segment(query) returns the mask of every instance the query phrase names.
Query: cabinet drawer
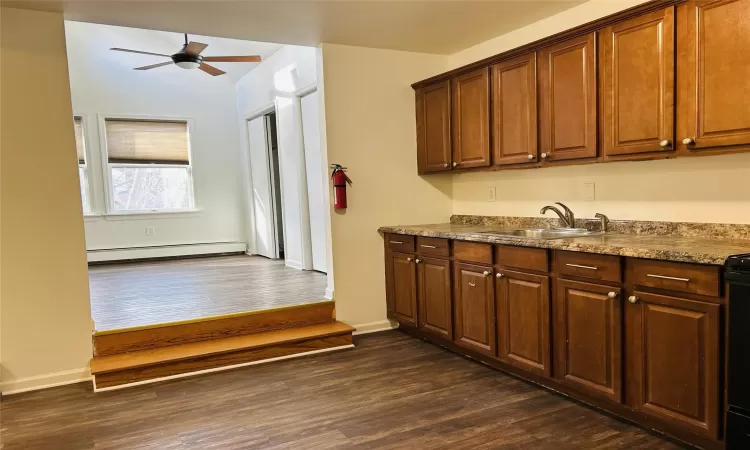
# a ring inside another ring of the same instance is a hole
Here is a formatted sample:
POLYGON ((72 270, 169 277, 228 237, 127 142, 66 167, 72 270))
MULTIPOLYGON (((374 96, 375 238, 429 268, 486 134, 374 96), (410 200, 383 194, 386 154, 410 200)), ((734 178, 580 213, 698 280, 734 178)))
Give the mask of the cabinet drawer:
POLYGON ((691 293, 710 296, 720 296, 720 266, 701 265, 652 260, 630 259, 628 263, 632 274, 632 282, 636 285, 656 288, 674 291, 691 293))
POLYGON ((417 239, 417 251, 421 254, 425 255, 446 256, 444 257, 450 256, 450 249, 449 240, 437 238, 419 237, 417 239))
POLYGON ((613 282, 620 282, 622 278, 621 264, 621 260, 619 256, 565 251, 557 251, 555 257, 557 270, 560 274, 613 282))
POLYGON ((386 237, 386 241, 389 249, 400 252, 414 252, 414 243, 415 239, 414 236, 409 235, 389 234, 386 237))
POLYGON ((502 266, 540 271, 544 272, 548 271, 549 266, 548 261, 548 251, 544 249, 514 246, 497 245, 495 248, 495 263, 502 266))
POLYGON ((454 258, 457 260, 488 264, 492 264, 492 245, 472 242, 458 241, 454 241, 453 249, 454 251, 454 258))

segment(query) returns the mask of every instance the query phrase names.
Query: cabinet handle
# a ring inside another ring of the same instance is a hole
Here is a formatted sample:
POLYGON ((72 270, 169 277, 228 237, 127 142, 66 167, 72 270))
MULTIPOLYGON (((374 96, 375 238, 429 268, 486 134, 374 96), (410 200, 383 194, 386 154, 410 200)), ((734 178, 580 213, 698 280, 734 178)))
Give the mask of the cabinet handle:
POLYGON ((669 146, 670 142, 669 140, 663 140, 659 142, 660 147, 665 148, 669 146))
POLYGON ((533 160, 535 158, 534 155, 530 154, 528 154, 528 158, 529 160, 533 160))
POLYGON ((443 167, 446 168, 450 167, 449 166, 449 165, 448 163, 444 163, 443 167))
POLYGON ((476 286, 476 283, 474 283, 470 281, 468 282, 469 286, 474 287, 476 286))
POLYGON ((614 299, 615 298, 618 296, 618 293, 613 291, 607 294, 608 298, 614 299))
POLYGON ((681 142, 685 145, 689 145, 694 143, 694 140, 691 138, 686 138, 681 142))
POLYGON ((415 261, 416 264, 418 264, 423 261, 417 258, 415 261))
POLYGON ((598 267, 594 266, 590 266, 575 264, 566 264, 566 266, 577 268, 587 269, 592 270, 598 270, 598 267))
POLYGON ((421 244, 420 247, 427 248, 435 249, 439 248, 437 246, 421 244))
POLYGON ((546 159, 548 156, 548 154, 546 153, 542 153, 541 156, 541 158, 546 159))
POLYGON ((490 273, 492 272, 486 271, 485 271, 484 270, 483 275, 486 277, 492 274, 490 273))
POLYGON ((639 301, 639 297, 633 295, 628 297, 628 301, 632 304, 634 304, 638 302, 639 301))
POLYGON ((412 258, 411 257, 407 257, 406 260, 407 262, 411 262, 412 260, 412 258))
POLYGON ((503 277, 505 275, 501 273, 497 273, 496 276, 497 279, 499 279, 503 277))
POLYGON ((673 277, 654 274, 647 274, 646 276, 648 277, 661 279, 672 280, 676 281, 689 282, 690 280, 689 278, 673 277))
POLYGON ((391 240, 390 243, 395 244, 402 244, 405 242, 401 241, 395 241, 391 240))
POLYGON ((459 164, 457 162, 453 162, 452 165, 454 167, 455 167, 459 164))

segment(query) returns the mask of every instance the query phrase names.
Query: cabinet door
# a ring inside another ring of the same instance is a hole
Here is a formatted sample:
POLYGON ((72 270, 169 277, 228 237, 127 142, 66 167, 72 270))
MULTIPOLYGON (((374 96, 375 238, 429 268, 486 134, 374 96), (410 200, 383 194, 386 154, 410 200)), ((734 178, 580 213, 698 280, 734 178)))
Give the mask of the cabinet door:
POLYGON ((537 106, 536 83, 536 54, 532 53, 491 66, 492 91, 493 131, 493 160, 495 165, 502 165, 537 162, 537 106))
POLYGON ((490 276, 492 272, 491 267, 478 266, 460 263, 455 263, 454 290, 455 316, 455 329, 454 342, 461 346, 488 355, 495 355, 495 334, 494 323, 495 319, 494 304, 494 282, 490 276))
POLYGON ((416 270, 413 256, 394 252, 390 254, 388 262, 387 285, 387 295, 390 297, 388 302, 389 316, 403 325, 417 326, 417 293, 416 270))
POLYGON ((678 6, 677 12, 678 46, 677 70, 678 80, 677 137, 679 141, 678 148, 686 152, 703 148, 750 144, 750 104, 747 100, 750 89, 750 27, 747 19, 750 15, 750 2, 743 0, 724 0, 720 1, 691 1, 678 6), (692 143, 684 145, 682 139, 693 139, 692 143))
POLYGON ((533 372, 548 376, 551 376, 550 327, 550 310, 549 277, 505 270, 499 270, 496 280, 498 353, 499 359, 533 372))
POLYGON ((451 340, 453 336, 452 327, 452 314, 450 261, 432 258, 420 258, 417 265, 419 309, 419 329, 433 333, 451 340))
POLYGON ((670 7, 607 27, 599 33, 600 56, 601 94, 602 108, 601 113, 602 153, 607 156, 634 154, 663 151, 673 151, 674 91, 674 8, 670 7))
POLYGON ((489 166, 490 158, 489 127, 489 75, 488 68, 484 68, 456 77, 453 82, 453 167, 462 168, 489 166))
POLYGON ((617 402, 622 402, 622 304, 621 289, 589 283, 558 279, 556 286, 555 348, 557 355, 556 377, 560 379, 566 384, 592 396, 613 400, 617 402))
POLYGON ((418 170, 420 174, 450 170, 451 166, 450 120, 451 110, 450 81, 446 81, 422 88, 416 91, 417 144, 418 156, 418 170))
POLYGON ((628 337, 634 341, 627 344, 634 353, 631 361, 633 372, 627 375, 632 378, 633 387, 636 397, 634 406, 637 410, 693 432, 717 438, 719 427, 719 340, 720 336, 719 305, 654 294, 635 292, 633 297, 628 297, 635 314, 629 314, 628 337))
POLYGON ((539 50, 539 75, 540 95, 539 128, 540 148, 542 158, 551 161, 597 157, 597 126, 596 45, 595 32, 539 50))

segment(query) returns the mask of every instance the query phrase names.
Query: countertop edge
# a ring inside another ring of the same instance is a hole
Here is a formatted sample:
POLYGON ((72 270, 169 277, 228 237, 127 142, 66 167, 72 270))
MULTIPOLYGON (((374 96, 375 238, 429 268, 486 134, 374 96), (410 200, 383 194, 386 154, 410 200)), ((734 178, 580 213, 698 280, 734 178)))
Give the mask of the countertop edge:
POLYGON ((409 227, 384 226, 377 229, 382 233, 386 233, 450 239, 493 244, 501 244, 537 248, 584 252, 629 257, 722 266, 730 255, 655 249, 651 248, 640 248, 632 246, 621 246, 609 244, 593 244, 582 242, 576 242, 576 240, 586 238, 542 239, 536 239, 505 237, 467 232, 446 232, 431 230, 405 229, 409 227))

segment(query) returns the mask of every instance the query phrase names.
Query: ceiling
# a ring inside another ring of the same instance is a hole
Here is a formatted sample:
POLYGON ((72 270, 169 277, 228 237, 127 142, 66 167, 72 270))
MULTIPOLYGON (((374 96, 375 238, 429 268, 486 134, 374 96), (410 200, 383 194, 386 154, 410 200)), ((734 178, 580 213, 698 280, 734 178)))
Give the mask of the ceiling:
POLYGON ((345 0, 331 1, 275 0, 216 1, 206 0, 80 0, 64 1, 0 0, 2 5, 32 9, 63 11, 68 20, 250 40, 314 46, 322 42, 349 45, 443 54, 453 53, 580 4, 583 0, 378 0, 345 0))
MULTIPOLYGON (((126 71, 136 67, 170 61, 165 57, 119 52, 108 50, 114 47, 145 51, 170 55, 180 50, 184 43, 184 36, 177 33, 70 21, 66 21, 66 34, 69 53, 75 50, 85 50, 86 58, 93 58, 120 66, 126 71)), ((207 48, 202 52, 202 56, 247 55, 260 55, 262 59, 266 59, 281 47, 281 44, 275 44, 205 36, 190 34, 188 40, 209 44, 207 48)), ((221 78, 236 82, 260 63, 209 63, 226 72, 221 78)), ((177 75, 186 75, 184 70, 173 65, 153 69, 141 73, 145 78, 154 73, 167 74, 171 72, 177 75)))

